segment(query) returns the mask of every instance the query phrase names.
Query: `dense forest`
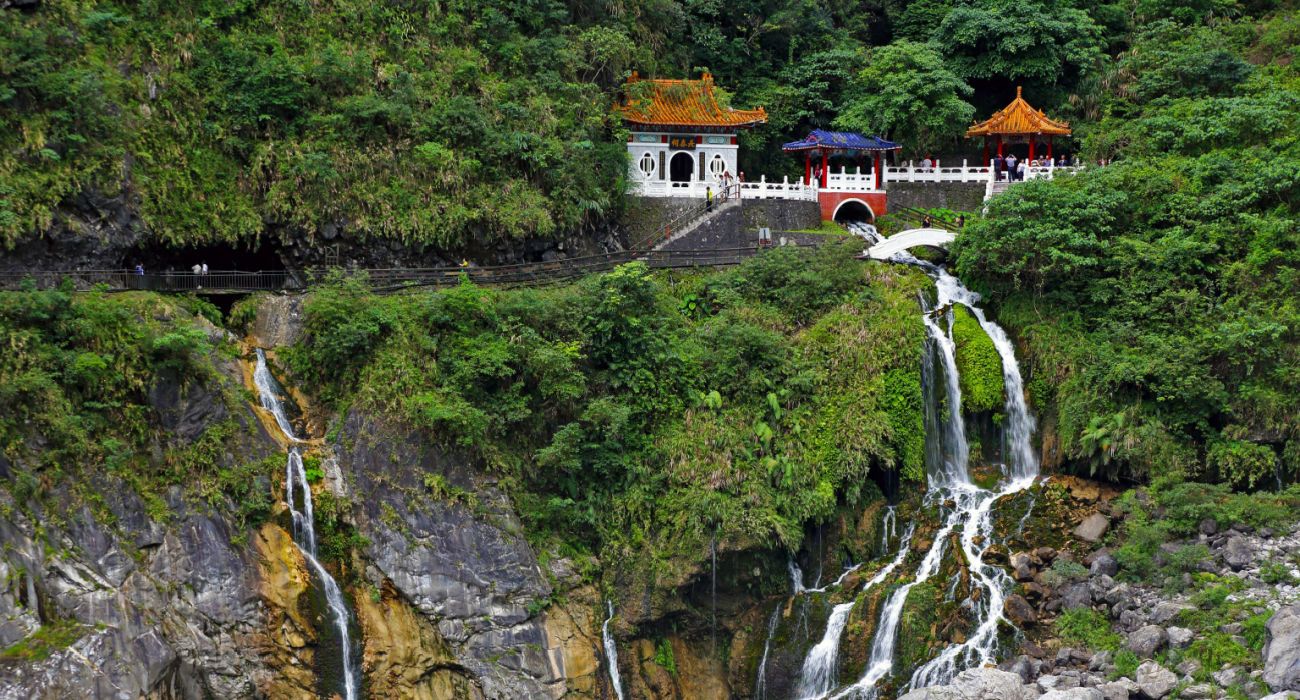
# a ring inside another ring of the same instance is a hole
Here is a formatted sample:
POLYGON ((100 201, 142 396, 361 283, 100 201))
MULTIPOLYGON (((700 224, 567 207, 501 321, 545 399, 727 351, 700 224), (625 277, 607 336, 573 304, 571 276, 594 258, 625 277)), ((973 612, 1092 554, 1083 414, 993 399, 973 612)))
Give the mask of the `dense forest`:
POLYGON ((146 246, 192 249, 344 234, 359 245, 467 253, 504 244, 603 236, 627 215, 625 129, 611 110, 628 75, 716 76, 724 103, 766 107, 769 122, 741 136, 742 168, 775 177, 802 171, 778 146, 812 128, 857 129, 900 141, 903 156, 975 157, 963 131, 1016 94, 1075 129, 1064 149, 1088 167, 1012 186, 972 212, 949 252, 926 252, 984 298, 935 310, 937 267, 856 260, 861 243, 828 224, 820 247, 773 249, 727 270, 656 271, 639 262, 549 287, 374 290, 365 276, 334 273, 303 295, 256 294, 220 308, 201 296, 61 288, 0 292, 0 688, 90 697, 104 680, 142 693, 189 683, 215 697, 324 695, 331 660, 306 569, 285 453, 301 447, 305 498, 315 498, 319 558, 344 589, 370 696, 533 697, 562 686, 591 697, 617 697, 618 644, 632 697, 759 697, 766 678, 786 675, 783 698, 840 606, 844 644, 830 688, 846 688, 865 672, 894 595, 901 641, 884 697, 905 693, 906 674, 993 622, 998 661, 1034 658, 1026 682, 1066 667, 1096 682, 1142 677, 1138 663, 1180 669, 1171 697, 1205 683, 1237 699, 1300 682, 1300 624, 1292 636, 1297 673, 1277 683, 1264 677, 1273 610, 1300 602, 1300 229, 1300 15, 1291 1, 1063 0, 710 0, 405 2, 0 0, 0 262, 105 197, 126 202, 146 246), (1036 423, 1032 480, 1006 487, 1009 399, 1024 393, 1036 423), (283 383, 306 441, 278 440, 252 372, 260 359, 283 383), (962 484, 943 482, 944 428, 960 424, 962 484), (1159 653, 1131 639, 1154 623, 1164 634, 1159 653), (954 367, 943 379, 937 347, 948 340, 954 367), (536 663, 540 650, 577 661, 536 663), (140 667, 173 674, 138 681, 140 667))
POLYGON ((765 105, 770 123, 745 136, 743 169, 776 176, 795 170, 777 146, 813 127, 841 126, 901 139, 908 155, 959 150, 963 126, 1005 104, 1019 84, 1034 105, 1076 123, 1080 149, 1089 157, 1123 157, 1130 143, 1112 124, 1155 96, 1185 88, 1185 99, 1229 98, 1267 78, 1254 66, 1287 63, 1294 46, 1294 17, 1267 3, 1138 1, 1106 3, 923 0, 918 2, 641 1, 610 6, 577 2, 165 2, 122 3, 46 0, 0 11, 0 237, 7 247, 48 227, 84 191, 127 196, 152 240, 177 245, 253 240, 286 229, 311 240, 327 227, 339 227, 358 237, 420 242, 455 250, 502 240, 543 239, 600 226, 623 210, 625 135, 610 109, 630 71, 675 78, 710 69, 738 106, 765 105))

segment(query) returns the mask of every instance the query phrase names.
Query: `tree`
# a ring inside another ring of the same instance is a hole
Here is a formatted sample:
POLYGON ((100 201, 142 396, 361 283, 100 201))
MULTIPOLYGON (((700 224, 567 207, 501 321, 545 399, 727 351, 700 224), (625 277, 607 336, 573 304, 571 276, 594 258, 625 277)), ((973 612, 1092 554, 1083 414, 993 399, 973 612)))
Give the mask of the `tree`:
POLYGON ((1053 0, 1038 2, 1021 2, 1017 0, 995 0, 956 7, 945 18, 933 38, 942 49, 949 65, 963 78, 1024 80, 1044 84, 1073 83, 1101 54, 1101 29, 1086 12, 1053 0))
POLYGON ((836 127, 872 134, 880 134, 899 141, 917 154, 940 146, 956 135, 971 121, 975 108, 964 100, 972 94, 972 89, 945 66, 939 52, 927 45, 904 40, 873 50, 866 67, 856 78, 851 88, 853 95, 835 120, 836 127))

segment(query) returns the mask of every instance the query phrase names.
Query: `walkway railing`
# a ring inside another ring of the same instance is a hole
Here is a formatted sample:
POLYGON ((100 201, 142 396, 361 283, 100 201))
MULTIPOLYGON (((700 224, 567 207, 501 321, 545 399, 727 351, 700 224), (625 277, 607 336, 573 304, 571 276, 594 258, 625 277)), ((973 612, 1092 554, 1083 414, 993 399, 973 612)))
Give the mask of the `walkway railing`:
POLYGON ((650 250, 676 236, 710 213, 719 209, 729 201, 739 195, 741 185, 734 184, 729 186, 711 190, 712 197, 693 205, 673 216, 667 221, 661 224, 641 239, 629 242, 631 250, 650 250))
POLYGON ((0 289, 48 289, 60 286, 65 279, 72 281, 74 289, 84 291, 100 286, 113 291, 144 290, 167 292, 236 293, 303 290, 336 274, 348 277, 364 277, 370 287, 378 291, 392 291, 413 287, 443 287, 458 284, 463 277, 485 286, 532 286, 562 282, 596 272, 607 271, 621 264, 639 260, 656 269, 728 266, 738 264, 762 251, 757 246, 710 250, 621 251, 546 262, 493 266, 330 270, 316 269, 292 273, 284 271, 211 271, 205 275, 179 272, 138 274, 130 270, 90 270, 0 274, 0 289))

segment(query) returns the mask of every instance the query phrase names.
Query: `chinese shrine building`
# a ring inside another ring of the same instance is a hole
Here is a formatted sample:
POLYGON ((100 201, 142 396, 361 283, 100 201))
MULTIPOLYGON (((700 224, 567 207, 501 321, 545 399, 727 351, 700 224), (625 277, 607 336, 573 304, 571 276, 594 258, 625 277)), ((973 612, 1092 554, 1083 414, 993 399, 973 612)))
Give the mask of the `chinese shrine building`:
POLYGON ((631 131, 628 143, 632 192, 644 196, 705 197, 706 188, 718 189, 724 173, 736 178, 738 174, 738 131, 766 122, 767 116, 763 108, 744 110, 721 107, 715 98, 713 77, 706 71, 699 80, 642 79, 634 72, 627 84, 625 100, 614 107, 631 131))
POLYGON ((966 133, 967 138, 984 138, 984 164, 988 163, 991 156, 991 144, 996 146, 996 154, 1003 155, 1007 143, 1028 143, 1027 159, 1032 160, 1040 156, 1052 157, 1053 136, 1068 136, 1072 133, 1068 123, 1054 120, 1048 117, 1041 111, 1035 109, 1022 98, 1022 87, 1018 86, 1016 98, 1008 106, 992 115, 989 119, 971 126, 966 133))

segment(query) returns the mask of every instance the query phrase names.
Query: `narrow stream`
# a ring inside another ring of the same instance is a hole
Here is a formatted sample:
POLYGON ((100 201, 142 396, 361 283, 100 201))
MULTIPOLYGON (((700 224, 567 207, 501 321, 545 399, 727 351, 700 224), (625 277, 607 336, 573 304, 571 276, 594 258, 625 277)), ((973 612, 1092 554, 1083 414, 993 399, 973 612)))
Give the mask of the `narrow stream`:
POLYGON ((257 360, 253 377, 263 407, 273 415, 278 426, 290 444, 287 457, 285 483, 285 501, 289 508, 292 518, 293 539, 315 576, 324 595, 340 646, 339 656, 342 669, 344 700, 358 699, 359 683, 349 629, 350 614, 340 588, 336 581, 318 560, 311 488, 308 482, 299 446, 304 441, 296 435, 288 417, 275 380, 268 367, 264 351, 259 348, 255 350, 257 360))

